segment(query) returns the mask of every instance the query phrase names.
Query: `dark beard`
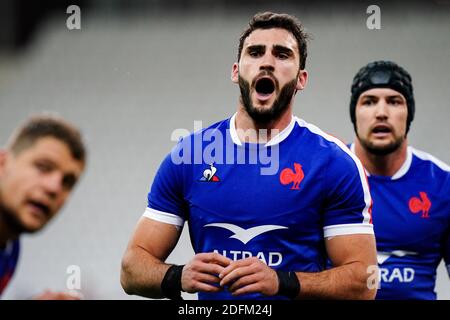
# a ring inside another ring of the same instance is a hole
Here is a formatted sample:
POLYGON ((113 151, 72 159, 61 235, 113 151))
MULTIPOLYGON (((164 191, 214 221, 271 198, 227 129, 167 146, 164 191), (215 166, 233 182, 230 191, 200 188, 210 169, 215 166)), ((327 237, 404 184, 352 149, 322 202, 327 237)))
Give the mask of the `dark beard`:
POLYGON ((282 87, 279 95, 272 105, 272 107, 266 110, 260 110, 254 107, 251 100, 250 91, 250 86, 249 82, 244 79, 239 75, 239 85, 241 93, 242 104, 244 105, 246 111, 255 122, 259 124, 266 124, 272 121, 280 118, 280 117, 288 107, 289 104, 295 92, 296 82, 297 84, 297 79, 292 80, 282 87))
POLYGON ((374 155, 383 156, 390 154, 399 149, 402 144, 404 141, 404 137, 402 137, 394 141, 388 145, 383 147, 377 147, 371 143, 366 140, 358 138, 359 140, 364 149, 368 151, 370 153, 374 155))

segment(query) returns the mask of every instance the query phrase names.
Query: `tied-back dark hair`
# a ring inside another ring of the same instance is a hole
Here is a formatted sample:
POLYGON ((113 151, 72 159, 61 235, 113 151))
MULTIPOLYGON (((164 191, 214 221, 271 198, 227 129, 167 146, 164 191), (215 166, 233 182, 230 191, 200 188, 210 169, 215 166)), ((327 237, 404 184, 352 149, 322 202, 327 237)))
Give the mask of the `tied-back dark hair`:
POLYGON ((257 13, 251 20, 247 29, 242 34, 239 40, 239 44, 237 61, 239 62, 245 39, 255 30, 260 29, 282 28, 288 31, 296 38, 298 46, 300 58, 300 68, 302 71, 305 67, 307 55, 307 40, 311 38, 304 30, 302 23, 293 16, 286 14, 279 14, 271 12, 257 13))
POLYGON ((73 158, 84 163, 86 156, 86 151, 79 130, 63 119, 53 115, 34 115, 14 132, 9 141, 7 146, 14 154, 18 154, 22 151, 31 147, 38 140, 45 137, 52 137, 66 144, 70 150, 71 154, 73 158))

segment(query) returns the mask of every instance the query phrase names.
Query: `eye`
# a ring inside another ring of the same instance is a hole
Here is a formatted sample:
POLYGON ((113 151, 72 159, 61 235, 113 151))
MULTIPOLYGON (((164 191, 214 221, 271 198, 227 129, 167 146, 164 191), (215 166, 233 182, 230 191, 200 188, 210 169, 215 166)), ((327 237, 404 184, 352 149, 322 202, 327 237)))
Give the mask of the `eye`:
POLYGON ((375 104, 375 101, 371 99, 365 99, 362 101, 362 105, 369 106, 371 106, 375 104))
POLYGON ((38 171, 42 173, 48 173, 52 171, 54 167, 51 163, 43 162, 39 162, 39 161, 34 163, 35 169, 36 167, 38 171))
POLYGON ((288 59, 289 57, 290 56, 286 53, 281 52, 277 54, 277 57, 282 60, 288 59))
POLYGON ((253 57, 257 57, 261 55, 260 51, 256 50, 250 50, 249 53, 250 56, 253 57))
POLYGON ((393 99, 390 101, 390 105, 391 104, 395 106, 398 106, 402 104, 403 102, 402 100, 398 99, 393 99))
POLYGON ((67 190, 71 190, 73 188, 77 181, 77 179, 74 175, 70 174, 65 176, 64 177, 62 183, 65 189, 67 190))

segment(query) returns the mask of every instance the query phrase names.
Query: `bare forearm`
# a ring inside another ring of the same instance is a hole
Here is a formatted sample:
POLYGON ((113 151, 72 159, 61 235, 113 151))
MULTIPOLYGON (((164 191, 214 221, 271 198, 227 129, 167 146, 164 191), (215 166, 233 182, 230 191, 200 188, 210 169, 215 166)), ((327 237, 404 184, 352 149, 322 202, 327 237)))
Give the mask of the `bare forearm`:
POLYGON ((136 295, 152 298, 163 298, 160 287, 161 287, 161 282, 166 272, 170 265, 166 264, 152 256, 142 249, 138 248, 133 249, 128 251, 122 260, 121 277, 121 284, 127 294, 136 295))
POLYGON ((371 275, 367 271, 367 266, 359 262, 355 262, 317 273, 308 273, 300 272, 296 273, 301 283, 301 287, 299 299, 374 299, 376 292, 375 288, 369 289, 367 278, 371 275))

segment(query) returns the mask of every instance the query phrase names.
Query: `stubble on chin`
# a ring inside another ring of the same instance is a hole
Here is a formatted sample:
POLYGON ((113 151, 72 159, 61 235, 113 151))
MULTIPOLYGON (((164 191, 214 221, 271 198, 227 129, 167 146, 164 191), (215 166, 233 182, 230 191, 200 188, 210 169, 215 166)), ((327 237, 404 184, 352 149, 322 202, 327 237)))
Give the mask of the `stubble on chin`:
POLYGON ((363 139, 358 136, 358 139, 365 150, 374 155, 383 156, 390 154, 396 151, 400 148, 403 143, 405 139, 404 137, 401 137, 394 140, 387 144, 382 145, 378 145, 368 139, 363 139))

